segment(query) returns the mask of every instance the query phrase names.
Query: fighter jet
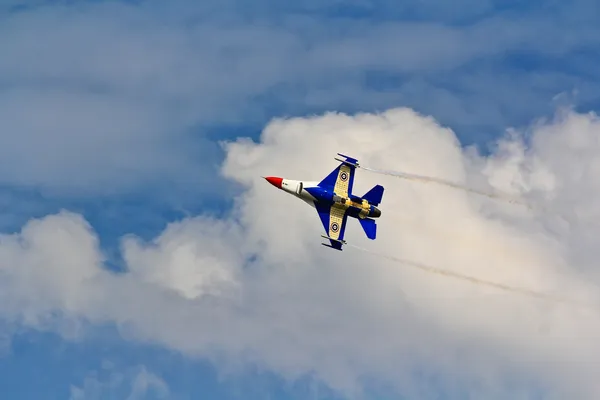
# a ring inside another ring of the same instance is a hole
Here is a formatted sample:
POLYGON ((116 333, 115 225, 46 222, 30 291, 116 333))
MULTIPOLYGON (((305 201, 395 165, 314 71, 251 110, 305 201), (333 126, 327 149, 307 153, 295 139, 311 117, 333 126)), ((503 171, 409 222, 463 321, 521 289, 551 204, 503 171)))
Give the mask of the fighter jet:
POLYGON ((336 153, 345 159, 334 158, 341 164, 320 182, 292 180, 274 176, 264 177, 269 183, 278 188, 301 199, 316 209, 327 234, 321 237, 329 240, 329 244, 321 243, 325 246, 341 251, 343 245, 348 243, 343 239, 348 216, 358 219, 367 237, 373 241, 376 237, 377 226, 374 219, 381 217, 381 211, 376 207, 381 203, 384 189, 381 185, 376 185, 361 197, 352 194, 355 170, 360 167, 357 160, 342 154, 336 153))

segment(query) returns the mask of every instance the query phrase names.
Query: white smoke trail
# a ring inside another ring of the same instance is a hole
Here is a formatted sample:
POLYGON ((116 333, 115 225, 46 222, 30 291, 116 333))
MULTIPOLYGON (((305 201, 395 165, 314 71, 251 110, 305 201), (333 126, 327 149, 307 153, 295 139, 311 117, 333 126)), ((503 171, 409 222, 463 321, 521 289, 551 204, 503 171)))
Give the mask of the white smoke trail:
POLYGON ((391 171, 380 170, 362 166, 360 168, 374 173, 381 174, 414 181, 419 181, 427 183, 436 183, 471 193, 481 195, 486 197, 505 201, 509 203, 521 205, 530 208, 534 208, 530 204, 515 198, 507 194, 499 193, 491 193, 478 190, 453 182, 438 178, 408 173, 391 171))
POLYGON ((555 295, 538 292, 529 289, 512 286, 505 284, 489 281, 447 270, 434 267, 420 263, 388 255, 376 252, 354 245, 348 243, 345 245, 367 253, 427 272, 468 282, 478 285, 486 286, 509 292, 516 293, 545 300, 574 306, 598 312, 599 310, 597 306, 589 304, 585 304, 561 297, 555 295))

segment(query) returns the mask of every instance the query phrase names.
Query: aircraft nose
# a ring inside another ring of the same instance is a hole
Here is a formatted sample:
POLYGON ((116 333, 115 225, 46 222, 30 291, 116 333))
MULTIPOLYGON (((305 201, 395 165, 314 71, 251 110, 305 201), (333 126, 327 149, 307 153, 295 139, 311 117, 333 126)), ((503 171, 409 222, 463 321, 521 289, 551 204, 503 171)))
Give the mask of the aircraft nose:
POLYGON ((276 187, 281 189, 283 178, 270 176, 268 177, 264 177, 269 183, 276 187))

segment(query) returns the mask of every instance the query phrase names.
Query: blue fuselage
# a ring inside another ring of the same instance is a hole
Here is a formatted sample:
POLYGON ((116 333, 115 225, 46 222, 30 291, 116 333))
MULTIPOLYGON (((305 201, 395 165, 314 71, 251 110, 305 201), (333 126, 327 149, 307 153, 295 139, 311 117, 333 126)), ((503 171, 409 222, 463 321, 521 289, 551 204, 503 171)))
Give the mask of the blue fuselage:
POLYGON ((335 159, 341 163, 323 179, 317 182, 312 182, 286 179, 275 176, 263 177, 272 185, 299 198, 316 209, 327 235, 323 237, 329 240, 331 244, 323 244, 340 251, 345 243, 344 236, 347 217, 352 217, 358 220, 368 238, 374 240, 377 235, 377 226, 374 219, 381 217, 381 211, 376 207, 381 203, 384 191, 384 187, 380 185, 375 185, 362 196, 352 195, 355 169, 359 167, 356 159, 337 153, 345 159, 335 159))
POLYGON ((381 211, 376 206, 369 204, 367 200, 357 196, 351 195, 347 198, 339 196, 332 190, 317 186, 315 187, 309 187, 303 188, 315 199, 314 201, 324 206, 330 207, 336 204, 343 208, 347 208, 347 215, 356 218, 377 218, 381 216, 381 211))

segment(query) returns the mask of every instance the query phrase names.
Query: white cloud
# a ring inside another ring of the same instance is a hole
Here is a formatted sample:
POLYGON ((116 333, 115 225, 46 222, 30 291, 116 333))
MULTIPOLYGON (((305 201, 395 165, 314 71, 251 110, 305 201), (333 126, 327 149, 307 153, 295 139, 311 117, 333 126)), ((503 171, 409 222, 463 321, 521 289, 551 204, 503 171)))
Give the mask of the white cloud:
POLYGON ((241 242, 240 231, 236 226, 217 220, 207 218, 191 224, 170 226, 150 247, 132 237, 124 241, 124 255, 130 268, 132 276, 159 286, 173 289, 188 298, 193 299, 205 294, 218 294, 223 290, 235 283, 237 270, 231 266, 241 265, 244 261, 244 255, 237 246, 241 242), (173 267, 165 270, 164 265, 170 265, 173 267), (205 238, 200 242, 196 241, 198 237, 205 238))
MULTIPOLYGON (((529 54, 563 56, 571 51, 597 44, 597 24, 579 26, 558 17, 524 15, 521 20, 499 15, 455 27, 426 21, 416 22, 337 18, 328 13, 337 4, 317 5, 310 1, 270 11, 272 4, 265 2, 255 10, 236 2, 200 4, 185 2, 143 2, 137 6, 120 2, 80 2, 75 5, 46 5, 0 15, 0 47, 5 55, 0 61, 0 171, 0 184, 41 186, 71 193, 109 193, 127 191, 158 182, 176 186, 217 190, 209 184, 213 170, 206 166, 218 158, 210 142, 188 135, 200 126, 226 122, 253 123, 268 116, 261 98, 273 96, 286 113, 304 112, 307 107, 320 109, 348 109, 386 108, 393 104, 410 104, 456 123, 502 125, 507 118, 504 111, 518 116, 545 102, 558 91, 572 90, 573 81, 569 79, 538 89, 535 75, 519 81, 511 76, 498 88, 499 71, 477 67, 474 72, 457 70, 466 64, 516 51, 525 51, 529 54), (379 71, 404 80, 392 90, 366 88, 365 72, 379 71), (468 87, 467 94, 453 89, 458 81, 461 88, 468 87)), ((434 1, 405 6, 420 16, 442 9, 434 1)), ((389 16, 392 2, 383 1, 375 5, 389 16)), ((465 1, 470 11, 487 9, 488 3, 474 8, 469 0, 465 1)), ((596 98, 596 92, 590 89, 589 97, 596 98)))
POLYGON ((127 400, 146 399, 154 398, 159 399, 169 398, 169 387, 161 378, 150 372, 143 365, 123 372, 115 371, 110 367, 97 371, 91 371, 85 379, 82 386, 71 386, 71 393, 70 400, 86 400, 112 398, 126 398, 127 400))
POLYGON ((596 378, 600 318, 588 311, 427 274, 349 248, 340 254, 319 245, 322 228, 314 209, 268 185, 260 176, 278 175, 296 179, 319 180, 334 168, 336 151, 357 157, 363 165, 436 176, 450 180, 515 191, 525 199, 538 201, 545 212, 527 210, 474 197, 450 188, 412 183, 359 170, 354 189, 360 195, 378 182, 386 187, 377 241, 368 241, 355 221, 350 221, 346 239, 358 246, 489 280, 598 304, 597 237, 600 212, 594 201, 599 190, 596 167, 600 123, 595 116, 565 112, 555 120, 532 126, 531 147, 522 146, 518 135, 508 136, 497 152, 486 158, 461 147, 452 131, 407 109, 394 109, 378 115, 362 114, 352 116, 337 114, 274 121, 265 128, 259 144, 243 139, 226 145, 227 158, 223 166, 223 175, 245 186, 233 214, 222 220, 201 216, 174 223, 150 243, 127 237, 122 245, 129 272, 115 275, 103 269, 95 233, 81 217, 65 212, 29 222, 19 234, 0 236, 1 309, 5 318, 46 329, 59 328, 65 334, 77 334, 77 320, 117 323, 127 338, 157 342, 190 355, 212 358, 225 367, 254 362, 292 379, 310 372, 333 387, 351 393, 361 388, 361 379, 374 377, 412 398, 422 398, 433 389, 414 377, 415 370, 446 377, 443 389, 450 397, 468 392, 483 398, 511 396, 509 381, 525 390, 529 384, 541 386, 561 398, 596 398, 600 391, 596 378))

